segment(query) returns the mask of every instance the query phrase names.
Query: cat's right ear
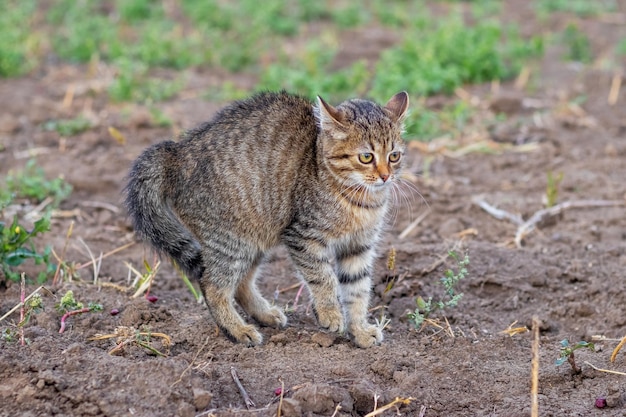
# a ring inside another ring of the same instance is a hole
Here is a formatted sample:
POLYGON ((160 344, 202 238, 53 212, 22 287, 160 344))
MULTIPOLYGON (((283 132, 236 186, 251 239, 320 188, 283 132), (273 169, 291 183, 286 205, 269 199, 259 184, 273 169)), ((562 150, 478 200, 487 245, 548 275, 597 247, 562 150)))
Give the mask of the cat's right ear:
POLYGON ((321 130, 330 133, 335 139, 343 139, 347 136, 346 131, 346 127, 344 124, 344 114, 342 112, 326 102, 319 96, 317 96, 318 105, 314 108, 321 130))
POLYGON ((385 108, 390 114, 395 122, 402 121, 407 111, 409 104, 409 97, 407 92, 403 91, 395 95, 389 100, 385 106, 385 108))

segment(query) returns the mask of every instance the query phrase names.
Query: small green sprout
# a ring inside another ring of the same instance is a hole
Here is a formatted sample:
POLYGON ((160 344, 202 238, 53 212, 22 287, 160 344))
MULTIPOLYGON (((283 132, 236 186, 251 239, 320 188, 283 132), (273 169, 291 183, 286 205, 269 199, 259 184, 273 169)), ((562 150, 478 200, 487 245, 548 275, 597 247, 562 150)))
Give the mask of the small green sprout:
POLYGON ((426 301, 421 295, 416 298, 416 309, 408 314, 409 319, 414 325, 417 330, 431 314, 438 310, 443 310, 450 307, 456 307, 463 295, 462 293, 457 293, 455 288, 460 281, 465 278, 468 272, 467 267, 470 261, 467 254, 461 259, 455 251, 451 251, 447 254, 456 261, 458 268, 456 273, 452 269, 448 269, 440 280, 440 282, 444 287, 447 299, 433 301, 433 297, 429 297, 426 301))
POLYGON ((90 302, 86 308, 82 302, 77 301, 74 297, 72 290, 68 290, 61 300, 56 306, 58 313, 64 313, 61 319, 61 325, 59 333, 63 333, 65 329, 65 325, 66 319, 74 315, 90 312, 95 312, 104 310, 102 304, 90 302))
POLYGON ((581 372, 581 368, 576 365, 575 360, 574 351, 579 349, 586 348, 590 349, 591 351, 595 351, 595 347, 593 343, 584 341, 580 341, 573 345, 572 346, 566 338, 560 342, 560 355, 555 362, 555 366, 559 366, 567 361, 571 366, 575 374, 579 374, 581 372))

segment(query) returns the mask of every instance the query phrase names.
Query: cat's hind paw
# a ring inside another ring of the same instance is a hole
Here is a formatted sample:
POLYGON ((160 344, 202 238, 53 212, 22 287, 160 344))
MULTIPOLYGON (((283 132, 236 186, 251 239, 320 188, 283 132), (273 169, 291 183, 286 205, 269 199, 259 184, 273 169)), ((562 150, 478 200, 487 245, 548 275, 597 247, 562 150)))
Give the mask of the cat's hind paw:
POLYGON ((364 348, 368 348, 372 346, 380 344, 382 342, 383 338, 382 330, 377 326, 369 324, 365 324, 364 326, 353 327, 349 330, 354 339, 355 344, 359 347, 364 348))

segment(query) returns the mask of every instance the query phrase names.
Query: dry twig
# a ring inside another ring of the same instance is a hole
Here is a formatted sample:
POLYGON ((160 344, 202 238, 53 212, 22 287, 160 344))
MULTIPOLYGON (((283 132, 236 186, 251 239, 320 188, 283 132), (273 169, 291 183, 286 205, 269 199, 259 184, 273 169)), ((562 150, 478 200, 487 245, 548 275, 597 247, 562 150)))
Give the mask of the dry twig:
POLYGON ((595 370, 602 372, 614 374, 619 375, 626 376, 626 373, 622 372, 599 368, 590 363, 586 361, 584 363, 588 365, 595 370))
POLYGON ((14 312, 23 306, 26 301, 27 301, 31 298, 41 290, 43 289, 49 293, 49 294, 53 294, 43 286, 40 286, 29 295, 0 318, 0 322, 7 318, 9 316, 14 312))
POLYGON ((431 211, 432 210, 428 209, 419 216, 413 221, 402 231, 398 237, 398 239, 403 239, 407 237, 430 213, 431 211))
POLYGON ((398 406, 399 405, 408 405, 411 401, 416 400, 412 397, 404 398, 396 397, 393 401, 385 405, 380 408, 374 410, 366 415, 365 417, 373 417, 383 413, 385 411, 398 406))
POLYGON ((618 353, 621 349, 626 343, 626 336, 624 336, 613 351, 610 357, 610 361, 613 362, 614 362, 616 357, 618 353))
POLYGON ((539 350, 540 346, 539 335, 539 331, 540 323, 537 317, 532 317, 532 333, 533 331, 532 350, 531 375, 531 417, 539 417, 538 398, 539 374, 539 350))
POLYGON ((237 374, 235 367, 231 366, 231 374, 232 378, 239 390, 244 400, 247 409, 249 410, 253 407, 255 407, 255 405, 246 391, 241 382, 237 374))
POLYGON ((498 209, 492 206, 480 198, 473 198, 473 203, 477 205, 490 214, 499 220, 506 219, 518 225, 514 241, 515 241, 516 247, 521 248, 523 239, 529 234, 536 229, 537 225, 549 218, 559 214, 567 209, 574 208, 601 207, 609 207, 626 205, 626 201, 616 200, 583 200, 567 201, 554 206, 536 211, 527 221, 524 221, 517 215, 512 214, 504 210, 498 209))

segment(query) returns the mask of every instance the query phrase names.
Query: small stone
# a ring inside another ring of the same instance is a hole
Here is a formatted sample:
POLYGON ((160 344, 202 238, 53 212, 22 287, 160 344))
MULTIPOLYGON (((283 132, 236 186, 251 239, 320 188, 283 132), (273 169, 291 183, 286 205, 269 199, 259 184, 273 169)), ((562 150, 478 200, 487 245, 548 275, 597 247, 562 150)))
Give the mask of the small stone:
POLYGON ((200 411, 206 409, 210 403, 212 399, 212 394, 208 391, 201 389, 197 388, 193 388, 194 404, 197 411, 200 411))
POLYGON ((284 345, 289 341, 287 336, 285 333, 281 332, 273 335, 270 337, 269 342, 275 343, 277 345, 284 345))
POLYGON ((43 379, 39 379, 36 385, 37 388, 41 390, 42 389, 45 387, 45 380, 43 379))
POLYGON ((320 346, 325 348, 329 347, 333 345, 335 341, 335 336, 327 333, 319 332, 311 336, 311 341, 318 344, 320 346))

